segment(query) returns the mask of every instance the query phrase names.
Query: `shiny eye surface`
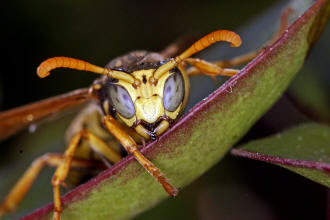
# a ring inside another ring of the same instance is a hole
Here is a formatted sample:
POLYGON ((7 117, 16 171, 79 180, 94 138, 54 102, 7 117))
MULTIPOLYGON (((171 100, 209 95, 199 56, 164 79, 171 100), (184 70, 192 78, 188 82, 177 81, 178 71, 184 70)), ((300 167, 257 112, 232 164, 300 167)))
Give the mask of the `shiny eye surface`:
POLYGON ((166 80, 164 88, 163 97, 163 102, 164 108, 168 111, 172 112, 175 111, 183 100, 184 96, 185 89, 184 86, 184 80, 182 74, 178 71, 180 70, 176 70, 174 74, 173 74, 166 80))
POLYGON ((115 85, 111 84, 113 85, 110 85, 109 93, 110 101, 117 112, 124 117, 128 119, 134 116, 135 114, 135 108, 132 100, 129 94, 126 89, 121 86, 115 85))

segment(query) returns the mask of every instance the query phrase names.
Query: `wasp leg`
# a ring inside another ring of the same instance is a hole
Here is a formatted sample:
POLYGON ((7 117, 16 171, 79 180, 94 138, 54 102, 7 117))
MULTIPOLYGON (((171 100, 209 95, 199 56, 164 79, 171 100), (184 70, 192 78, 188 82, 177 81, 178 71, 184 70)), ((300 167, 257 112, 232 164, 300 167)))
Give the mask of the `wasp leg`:
POLYGON ((265 49, 263 47, 262 49, 253 51, 250 52, 233 58, 229 60, 216 61, 212 63, 222 68, 229 68, 235 66, 237 66, 248 63, 249 62, 252 60, 265 49))
POLYGON ((273 37, 266 43, 267 46, 272 44, 288 29, 289 23, 289 18, 290 14, 296 13, 294 12, 296 11, 292 8, 290 7, 286 7, 282 12, 280 20, 280 25, 277 31, 273 37))
MULTIPOLYGON (((57 167, 62 163, 64 158, 62 154, 48 153, 35 159, 30 166, 19 180, 14 186, 4 200, 0 207, 0 217, 4 215, 5 213, 14 211, 20 202, 24 197, 35 181, 42 168, 45 166, 57 167)), ((82 159, 73 159, 72 162, 71 167, 82 168, 96 168, 103 169, 105 168, 104 164, 97 161, 86 160, 82 159)))
POLYGON ((187 74, 189 77, 197 75, 207 75, 211 77, 211 78, 215 80, 215 76, 219 75, 228 76, 232 76, 239 72, 240 71, 236 69, 222 68, 217 65, 213 63, 207 62, 207 61, 196 58, 188 58, 184 60, 186 61, 185 62, 191 64, 189 65, 194 66, 188 69, 187 70, 187 74))
POLYGON ((230 67, 237 66, 244 64, 250 61, 256 57, 257 55, 263 51, 263 49, 260 50, 254 51, 253 51, 249 53, 245 54, 242 55, 229 60, 216 61, 212 63, 204 60, 191 58, 186 59, 186 61, 193 66, 186 70, 188 71, 187 72, 188 76, 203 75, 207 75, 211 77, 213 79, 215 79, 214 76, 219 75, 228 76, 232 76, 236 74, 240 70, 234 69, 229 69, 230 67))
POLYGON ((61 199, 60 190, 60 185, 63 184, 68 174, 69 170, 71 164, 76 150, 80 141, 84 139, 89 143, 91 148, 95 151, 103 156, 107 159, 114 163, 118 162, 122 157, 117 153, 106 143, 91 132, 86 130, 82 130, 73 137, 70 142, 69 145, 64 154, 64 159, 62 163, 58 166, 54 174, 51 182, 53 187, 54 199, 54 211, 53 220, 60 220, 60 216, 62 211, 61 199))
POLYGON ((185 60, 194 67, 187 69, 188 76, 191 76, 205 74, 211 76, 213 80, 215 75, 221 75, 230 76, 234 75, 239 71, 231 69, 226 69, 232 67, 241 65, 249 62, 255 58, 259 54, 263 51, 265 47, 274 43, 285 31, 288 27, 288 23, 289 15, 295 11, 290 7, 283 10, 280 21, 280 26, 272 38, 265 44, 264 48, 257 50, 235 57, 231 59, 227 60, 216 61, 212 63, 202 60, 190 58, 185 60), (219 68, 215 67, 218 66, 219 68))
POLYGON ((172 196, 176 196, 178 192, 178 190, 170 184, 164 174, 150 161, 145 157, 143 155, 138 149, 136 143, 127 133, 120 129, 120 125, 118 123, 114 118, 109 115, 108 115, 104 117, 104 122, 106 127, 109 131, 123 146, 126 150, 128 152, 133 155, 138 162, 160 183, 168 194, 172 196))
POLYGON ((234 66, 238 66, 247 63, 253 59, 264 50, 264 48, 270 45, 274 43, 285 31, 288 27, 288 25, 289 15, 295 11, 291 8, 289 7, 285 9, 284 9, 281 16, 280 21, 280 25, 278 29, 274 35, 265 45, 263 49, 252 51, 250 52, 233 58, 229 60, 216 61, 214 62, 213 63, 220 67, 225 68, 229 68, 234 66))

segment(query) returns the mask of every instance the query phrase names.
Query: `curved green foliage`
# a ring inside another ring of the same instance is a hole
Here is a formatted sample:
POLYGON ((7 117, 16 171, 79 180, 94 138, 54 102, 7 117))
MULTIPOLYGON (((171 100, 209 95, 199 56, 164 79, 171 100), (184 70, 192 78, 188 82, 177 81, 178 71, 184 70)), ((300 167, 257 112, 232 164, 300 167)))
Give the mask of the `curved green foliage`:
MULTIPOLYGON (((319 0, 297 20, 279 40, 267 49, 243 69, 240 73, 233 77, 217 90, 193 108, 167 132, 156 141, 143 148, 142 152, 156 164, 167 176, 176 187, 183 187, 196 179, 221 159, 224 155, 272 105, 281 95, 285 90, 294 76, 303 64, 306 56, 311 46, 317 39, 327 19, 329 11, 329 4, 324 0, 319 0)), ((153 206, 167 197, 161 186, 151 177, 146 172, 133 158, 129 156, 111 168, 67 194, 62 199, 64 207, 62 219, 128 219, 153 206)), ((23 219, 51 219, 52 211, 52 205, 47 205, 23 219)))
POLYGON ((330 188, 330 127, 325 125, 315 124, 304 124, 270 137, 250 142, 241 147, 232 150, 232 154, 255 159, 265 161, 279 165, 321 184, 322 184, 330 188))

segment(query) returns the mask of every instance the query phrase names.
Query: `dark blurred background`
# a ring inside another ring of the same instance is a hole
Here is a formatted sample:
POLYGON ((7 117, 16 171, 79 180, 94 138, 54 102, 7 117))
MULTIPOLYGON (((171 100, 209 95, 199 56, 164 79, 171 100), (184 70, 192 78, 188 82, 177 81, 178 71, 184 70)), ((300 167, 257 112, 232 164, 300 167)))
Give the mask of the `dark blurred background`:
MULTIPOLYGON (((137 49, 159 51, 181 36, 186 35, 198 38, 216 29, 228 29, 237 31, 243 36, 243 47, 236 50, 227 48, 223 45, 211 48, 198 55, 211 60, 227 58, 261 47, 276 30, 281 10, 286 2, 273 0, 269 1, 256 0, 250 1, 239 0, 223 1, 127 1, 57 0, 46 1, 36 0, 34 1, 2 1, 0 10, 2 33, 1 51, 3 55, 0 73, 0 110, 4 110, 80 88, 88 87, 96 76, 91 73, 68 70, 56 70, 49 78, 39 79, 36 75, 36 68, 45 59, 55 56, 69 56, 82 59, 102 66, 115 57, 137 49)), ((223 219, 325 219, 327 194, 326 188, 291 172, 269 164, 237 158, 227 155, 221 162, 192 184, 184 189, 177 198, 167 200, 153 209, 146 212, 135 219, 200 219, 204 220, 223 219)), ((306 64, 285 95, 251 130, 240 143, 275 133, 299 123, 314 120, 324 122, 329 121, 329 71, 326 66, 330 53, 330 46, 326 39, 330 38, 330 29, 328 25, 321 39, 312 51, 306 64)), ((47 152, 60 152, 64 144, 63 134, 73 115, 68 115, 39 127, 33 135, 26 131, 0 144, 0 199, 4 198, 10 187, 34 158, 47 152)), ((31 191, 19 207, 16 214, 8 216, 7 219, 17 218, 51 201, 52 197, 50 181, 53 169, 45 168, 31 191)), ((220 85, 226 78, 219 78, 217 85, 205 77, 192 80, 192 94, 188 109, 220 85)))

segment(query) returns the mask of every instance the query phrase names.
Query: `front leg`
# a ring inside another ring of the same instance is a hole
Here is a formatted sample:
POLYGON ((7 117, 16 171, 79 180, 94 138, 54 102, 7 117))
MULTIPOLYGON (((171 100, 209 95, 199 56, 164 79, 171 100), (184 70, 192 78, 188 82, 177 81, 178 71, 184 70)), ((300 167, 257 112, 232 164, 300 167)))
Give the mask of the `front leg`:
POLYGON ((128 153, 132 154, 139 163, 158 181, 163 187, 168 194, 172 196, 176 196, 178 194, 178 190, 170 184, 164 174, 150 161, 139 151, 136 143, 127 133, 120 129, 120 125, 118 123, 112 116, 108 115, 104 117, 104 122, 106 127, 109 131, 122 145, 126 150, 128 153))

